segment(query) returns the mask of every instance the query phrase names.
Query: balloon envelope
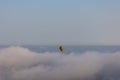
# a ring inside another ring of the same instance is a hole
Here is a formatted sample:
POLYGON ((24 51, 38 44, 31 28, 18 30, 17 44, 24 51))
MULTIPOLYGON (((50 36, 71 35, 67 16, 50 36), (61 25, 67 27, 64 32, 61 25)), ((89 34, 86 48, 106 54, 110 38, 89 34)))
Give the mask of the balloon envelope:
POLYGON ((62 44, 59 48, 62 53, 64 50, 64 46, 62 44))

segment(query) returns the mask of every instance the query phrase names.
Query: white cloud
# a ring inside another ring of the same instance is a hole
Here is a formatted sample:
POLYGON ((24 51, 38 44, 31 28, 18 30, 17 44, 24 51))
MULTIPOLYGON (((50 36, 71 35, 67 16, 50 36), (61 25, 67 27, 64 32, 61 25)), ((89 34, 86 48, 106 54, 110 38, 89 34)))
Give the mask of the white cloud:
POLYGON ((119 74, 115 72, 118 71, 120 66, 120 55, 118 51, 118 53, 110 54, 102 54, 95 52, 88 52, 81 54, 71 54, 65 55, 67 54, 51 53, 36 53, 28 50, 28 49, 20 47, 9 47, 0 50, 0 80, 72 80, 72 79, 76 80, 87 79, 87 78, 95 80, 100 76, 103 78, 110 78, 109 74, 108 76, 108 71, 114 79, 114 77, 115 74, 119 75, 119 74))

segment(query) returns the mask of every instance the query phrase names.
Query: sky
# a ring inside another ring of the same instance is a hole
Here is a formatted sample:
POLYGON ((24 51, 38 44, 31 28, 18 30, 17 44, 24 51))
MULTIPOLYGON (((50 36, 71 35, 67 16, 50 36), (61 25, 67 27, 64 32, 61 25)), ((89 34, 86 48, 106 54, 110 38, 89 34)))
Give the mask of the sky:
POLYGON ((28 44, 37 45, 58 45, 62 44, 67 45, 120 45, 120 0, 0 0, 0 44, 3 45, 30 45, 28 44))

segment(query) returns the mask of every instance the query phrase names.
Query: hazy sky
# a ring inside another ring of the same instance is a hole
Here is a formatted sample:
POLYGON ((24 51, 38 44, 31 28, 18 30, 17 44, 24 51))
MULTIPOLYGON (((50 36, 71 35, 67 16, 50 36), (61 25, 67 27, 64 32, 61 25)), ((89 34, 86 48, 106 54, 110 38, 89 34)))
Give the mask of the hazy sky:
POLYGON ((8 44, 12 45, 17 44, 23 45, 21 44, 28 44, 47 45, 57 45, 61 44, 70 45, 120 45, 120 0, 0 0, 0 44, 8 44))

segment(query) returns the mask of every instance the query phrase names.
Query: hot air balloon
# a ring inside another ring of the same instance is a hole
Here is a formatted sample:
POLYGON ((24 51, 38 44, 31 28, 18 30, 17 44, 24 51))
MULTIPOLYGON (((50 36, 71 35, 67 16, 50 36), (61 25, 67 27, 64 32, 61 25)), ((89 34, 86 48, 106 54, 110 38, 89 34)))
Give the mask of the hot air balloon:
POLYGON ((62 44, 59 48, 62 53, 64 50, 64 46, 62 44))

